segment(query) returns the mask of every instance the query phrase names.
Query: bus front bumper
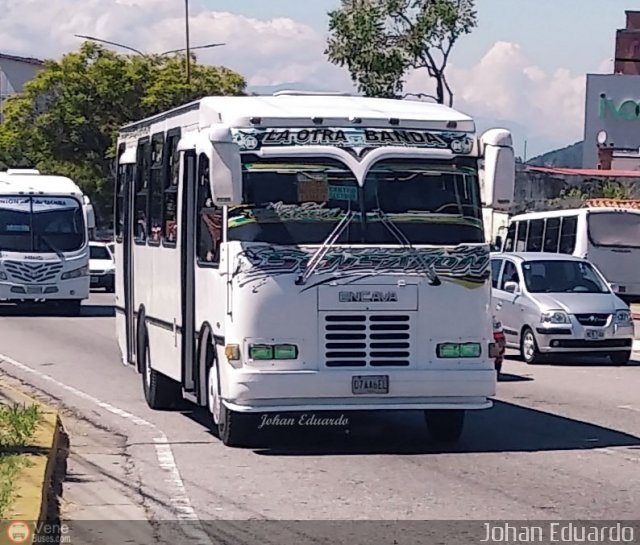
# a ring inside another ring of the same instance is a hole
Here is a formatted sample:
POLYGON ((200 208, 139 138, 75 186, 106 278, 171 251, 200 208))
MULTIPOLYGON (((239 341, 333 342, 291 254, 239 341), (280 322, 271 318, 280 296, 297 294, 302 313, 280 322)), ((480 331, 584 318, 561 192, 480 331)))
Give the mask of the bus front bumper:
POLYGON ((426 370, 414 371, 378 370, 374 372, 353 370, 321 371, 248 372, 243 370, 236 371, 235 379, 228 383, 222 401, 229 410, 245 413, 356 410, 405 410, 460 409, 474 410, 490 408, 492 404, 490 397, 496 394, 496 372, 493 368, 469 371, 453 370, 426 370), (387 377, 388 393, 354 393, 358 377, 387 377))
POLYGON ((89 295, 89 280, 87 276, 78 278, 60 281, 54 284, 20 284, 7 281, 0 281, 0 300, 12 302, 50 300, 88 299, 89 295))

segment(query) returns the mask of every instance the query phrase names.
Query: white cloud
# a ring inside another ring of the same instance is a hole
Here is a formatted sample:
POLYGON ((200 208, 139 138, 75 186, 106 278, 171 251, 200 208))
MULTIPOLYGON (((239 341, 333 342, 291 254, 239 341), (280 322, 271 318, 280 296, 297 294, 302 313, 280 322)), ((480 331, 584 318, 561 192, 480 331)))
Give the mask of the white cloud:
MULTIPOLYGON (((585 86, 585 75, 573 75, 569 70, 559 69, 553 72, 547 72, 529 60, 519 45, 506 42, 496 42, 475 67, 467 69, 452 65, 448 69, 449 80, 455 93, 455 107, 475 116, 505 120, 527 127, 527 138, 537 141, 546 141, 551 145, 565 145, 581 139, 583 130, 585 86)), ((407 79, 407 90, 413 92, 432 88, 424 73, 416 72, 407 79)))
MULTIPOLYGON (((80 42, 73 34, 86 34, 125 44, 147 52, 160 52, 183 47, 185 41, 183 3, 163 0, 0 0, 0 11, 3 15, 3 30, 0 34, 0 51, 28 56, 55 57, 77 48, 80 42)), ((498 41, 475 66, 469 69, 454 65, 449 66, 449 78, 456 93, 456 107, 481 118, 505 120, 526 127, 528 139, 541 142, 543 147, 570 143, 581 137, 584 111, 584 77, 562 69, 549 73, 529 60, 519 45, 498 41)), ((200 61, 213 64, 223 64, 242 73, 251 87, 301 82, 312 88, 343 90, 352 89, 347 72, 328 63, 324 55, 325 37, 313 29, 289 18, 262 20, 225 12, 212 12, 192 0, 190 25, 192 45, 223 41, 227 46, 197 52, 200 61)), ((428 92, 433 86, 424 73, 414 73, 407 80, 407 92, 428 92)), ((604 61, 600 70, 609 71, 604 61)))

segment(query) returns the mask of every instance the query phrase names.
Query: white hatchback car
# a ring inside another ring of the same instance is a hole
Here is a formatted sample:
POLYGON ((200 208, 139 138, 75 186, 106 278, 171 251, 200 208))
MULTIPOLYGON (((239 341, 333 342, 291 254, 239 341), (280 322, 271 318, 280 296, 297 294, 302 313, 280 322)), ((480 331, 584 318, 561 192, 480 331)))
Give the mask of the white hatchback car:
POLYGON ((543 253, 515 253, 506 252, 492 254, 491 259, 493 289, 492 294, 495 317, 502 323, 508 347, 520 349, 522 356, 526 363, 533 364, 552 354, 608 356, 614 364, 623 365, 630 361, 634 337, 634 327, 630 310, 627 304, 615 294, 601 273, 587 260, 568 255, 543 253))
POLYGON ((115 263, 114 258, 107 244, 99 242, 91 242, 90 243, 90 276, 91 288, 102 288, 112 294, 115 290, 115 263))

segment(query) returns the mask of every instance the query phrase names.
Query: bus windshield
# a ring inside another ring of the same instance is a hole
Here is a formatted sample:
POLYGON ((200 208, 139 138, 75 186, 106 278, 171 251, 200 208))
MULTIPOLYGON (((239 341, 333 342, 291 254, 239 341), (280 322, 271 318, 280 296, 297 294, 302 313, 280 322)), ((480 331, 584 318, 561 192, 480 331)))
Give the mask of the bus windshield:
POLYGON ((55 253, 75 251, 82 247, 85 240, 85 225, 82 206, 75 198, 66 197, 0 196, 0 250, 19 252, 42 253, 55 253))
POLYGON ((588 232, 591 242, 596 246, 626 247, 635 248, 640 248, 640 214, 623 212, 598 212, 588 214, 588 232))
POLYGON ((349 211, 355 213, 355 217, 337 240, 337 244, 399 244, 398 237, 389 226, 390 221, 412 245, 449 245, 484 242, 482 214, 477 174, 471 165, 454 165, 442 162, 418 160, 387 160, 377 163, 369 173, 362 189, 348 168, 338 161, 327 159, 302 161, 265 160, 256 158, 256 162, 244 161, 244 205, 230 208, 228 219, 228 239, 283 244, 321 244, 349 211))

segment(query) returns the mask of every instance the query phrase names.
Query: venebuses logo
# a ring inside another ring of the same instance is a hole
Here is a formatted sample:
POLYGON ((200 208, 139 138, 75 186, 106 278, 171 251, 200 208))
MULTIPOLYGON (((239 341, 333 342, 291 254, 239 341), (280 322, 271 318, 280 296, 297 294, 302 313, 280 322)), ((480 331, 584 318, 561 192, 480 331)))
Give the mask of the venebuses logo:
POLYGON ((600 95, 599 110, 599 118, 613 117, 611 118, 632 121, 636 121, 640 120, 640 102, 633 99, 628 99, 623 101, 616 105, 613 99, 608 98, 604 93, 600 95))

